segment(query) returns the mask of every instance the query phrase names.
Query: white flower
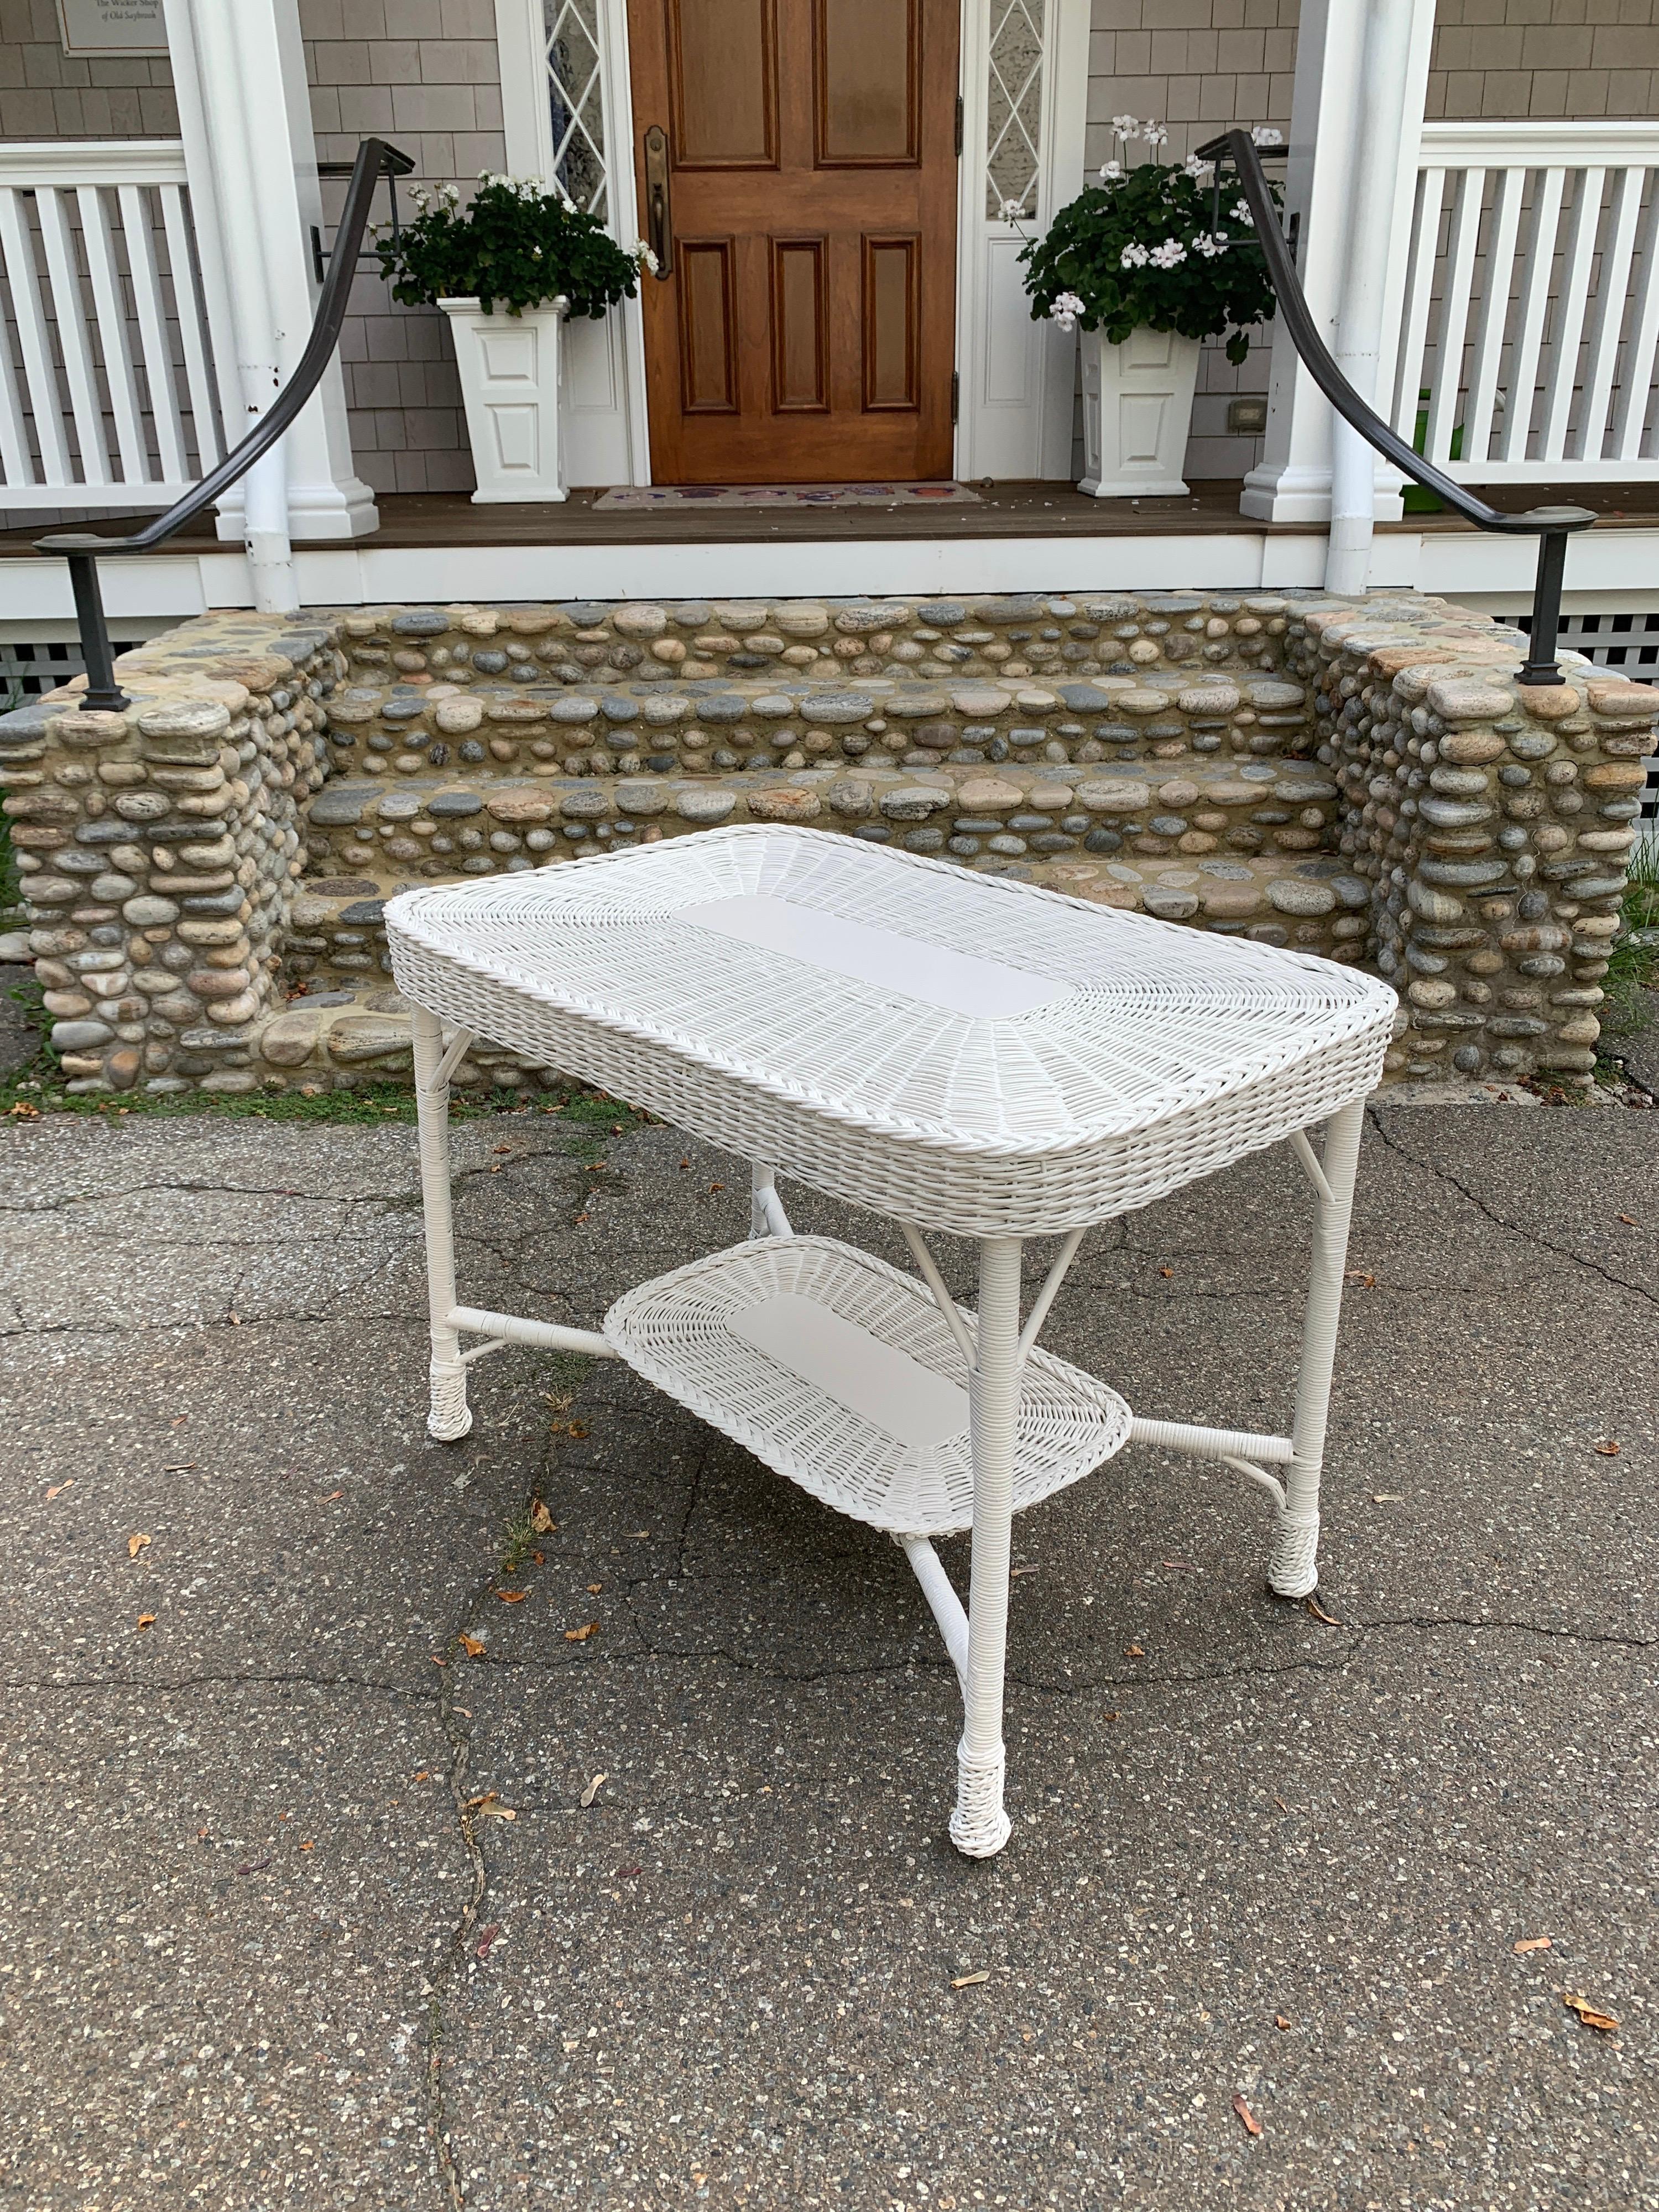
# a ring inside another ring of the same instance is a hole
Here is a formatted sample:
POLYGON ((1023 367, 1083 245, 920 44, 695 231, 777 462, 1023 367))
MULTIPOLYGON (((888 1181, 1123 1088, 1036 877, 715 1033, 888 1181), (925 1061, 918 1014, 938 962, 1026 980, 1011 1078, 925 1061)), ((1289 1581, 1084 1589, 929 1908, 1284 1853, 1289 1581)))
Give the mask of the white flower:
POLYGON ((1283 143, 1282 133, 1277 129, 1268 126, 1257 125, 1253 127, 1250 133, 1253 143, 1261 148, 1275 147, 1283 143))
POLYGON ((1145 125, 1141 134, 1149 147, 1156 148, 1167 141, 1169 135, 1168 129, 1150 118, 1145 125))
POLYGON ((1123 180, 1125 173, 1121 162, 1113 160, 1103 164, 1098 172, 1099 180, 1103 185, 1113 184, 1123 180))
POLYGON ((1195 155, 1188 155, 1182 165, 1184 173, 1196 183, 1207 182, 1212 175, 1213 165, 1210 162, 1200 160, 1195 155))
POLYGON ((1123 247, 1121 254, 1120 266, 1126 269, 1144 267, 1151 258, 1146 246, 1132 241, 1123 247))
POLYGON ((1085 303, 1075 294, 1067 292, 1056 296, 1048 312, 1050 317, 1063 331, 1069 332, 1074 327, 1077 319, 1085 312, 1085 303))
POLYGON ((1140 134, 1140 127, 1137 118, 1130 114, 1116 115, 1111 118, 1112 129, 1118 138, 1127 143, 1138 139, 1140 134))
POLYGON ((1167 238, 1160 246, 1152 249, 1147 257, 1152 265, 1162 269, 1171 269, 1187 258, 1187 249, 1180 241, 1173 238, 1167 238))
POLYGON ((659 266, 659 258, 648 244, 641 241, 636 243, 632 251, 633 257, 640 266, 654 276, 658 272, 659 266))
POLYGON ((1251 224, 1253 220, 1249 202, 1242 198, 1227 211, 1233 219, 1248 226, 1251 224))
POLYGON ((1213 258, 1225 251, 1230 241, 1224 233, 1198 233, 1193 242, 1194 251, 1207 258, 1213 258))
POLYGON ((1004 198, 1000 204, 1000 216, 1003 221, 1011 222, 1018 221, 1024 213, 1024 198, 1004 198))

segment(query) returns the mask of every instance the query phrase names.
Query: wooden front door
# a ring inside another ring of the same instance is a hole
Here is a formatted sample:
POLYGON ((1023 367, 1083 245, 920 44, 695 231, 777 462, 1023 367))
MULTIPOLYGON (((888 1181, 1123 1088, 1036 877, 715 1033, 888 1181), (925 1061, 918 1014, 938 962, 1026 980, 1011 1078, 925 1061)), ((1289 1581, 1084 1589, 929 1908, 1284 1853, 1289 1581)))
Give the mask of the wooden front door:
POLYGON ((660 279, 641 276, 653 480, 662 483, 934 480, 951 472, 958 0, 629 0, 630 52, 641 228, 666 264, 660 279))

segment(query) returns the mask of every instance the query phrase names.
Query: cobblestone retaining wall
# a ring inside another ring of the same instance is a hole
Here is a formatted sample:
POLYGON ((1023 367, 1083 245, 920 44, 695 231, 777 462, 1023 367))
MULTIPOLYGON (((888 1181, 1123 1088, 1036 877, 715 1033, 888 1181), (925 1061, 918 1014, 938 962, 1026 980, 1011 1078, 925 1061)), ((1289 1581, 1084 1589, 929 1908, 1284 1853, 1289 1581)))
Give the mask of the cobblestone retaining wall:
MULTIPOLYGON (((389 981, 380 904, 400 884, 501 872, 730 821, 793 821, 1036 881, 1097 901, 1375 966, 1403 993, 1391 1074, 1518 1075, 1542 1066, 1588 1082, 1656 698, 1577 662, 1547 691, 1516 686, 1517 635, 1434 599, 1259 594, 356 610, 293 624, 239 613, 190 623, 122 659, 127 713, 84 715, 59 693, 0 722, 0 765, 57 1045, 77 1087, 228 1090, 358 1080, 407 1067, 407 1017, 389 981)), ((536 1069, 480 1046, 461 1079, 533 1083, 536 1069)))

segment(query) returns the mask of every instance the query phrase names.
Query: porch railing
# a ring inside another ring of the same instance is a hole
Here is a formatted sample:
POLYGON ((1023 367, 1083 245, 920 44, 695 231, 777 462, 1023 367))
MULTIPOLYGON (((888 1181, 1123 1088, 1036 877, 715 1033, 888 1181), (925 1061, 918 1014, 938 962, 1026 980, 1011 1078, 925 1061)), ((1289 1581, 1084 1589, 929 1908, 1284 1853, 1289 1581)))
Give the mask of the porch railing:
POLYGON ((135 141, 0 145, 0 509, 154 507, 173 501, 218 462, 234 436, 214 337, 228 330, 216 263, 198 248, 179 141, 135 141))
POLYGON ((1395 245, 1406 266, 1390 415, 1393 428, 1450 477, 1491 483, 1659 478, 1659 406, 1653 386, 1659 336, 1659 125, 1650 122, 1425 123, 1409 236, 1395 245))

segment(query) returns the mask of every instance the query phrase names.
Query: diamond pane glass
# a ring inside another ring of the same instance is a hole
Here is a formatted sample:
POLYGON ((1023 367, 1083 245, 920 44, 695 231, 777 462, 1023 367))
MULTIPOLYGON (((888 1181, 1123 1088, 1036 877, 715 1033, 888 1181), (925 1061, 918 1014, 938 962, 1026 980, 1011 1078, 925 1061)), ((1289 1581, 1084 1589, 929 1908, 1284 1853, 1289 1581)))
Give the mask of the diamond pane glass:
POLYGON ((598 31, 598 0, 544 0, 555 176, 575 206, 604 220, 607 212, 601 70, 598 31))
POLYGON ((1014 203, 1022 216, 1035 215, 1039 179, 1044 21, 1048 0, 994 0, 989 52, 986 173, 986 213, 993 220, 1001 217, 1006 203, 1014 203))

